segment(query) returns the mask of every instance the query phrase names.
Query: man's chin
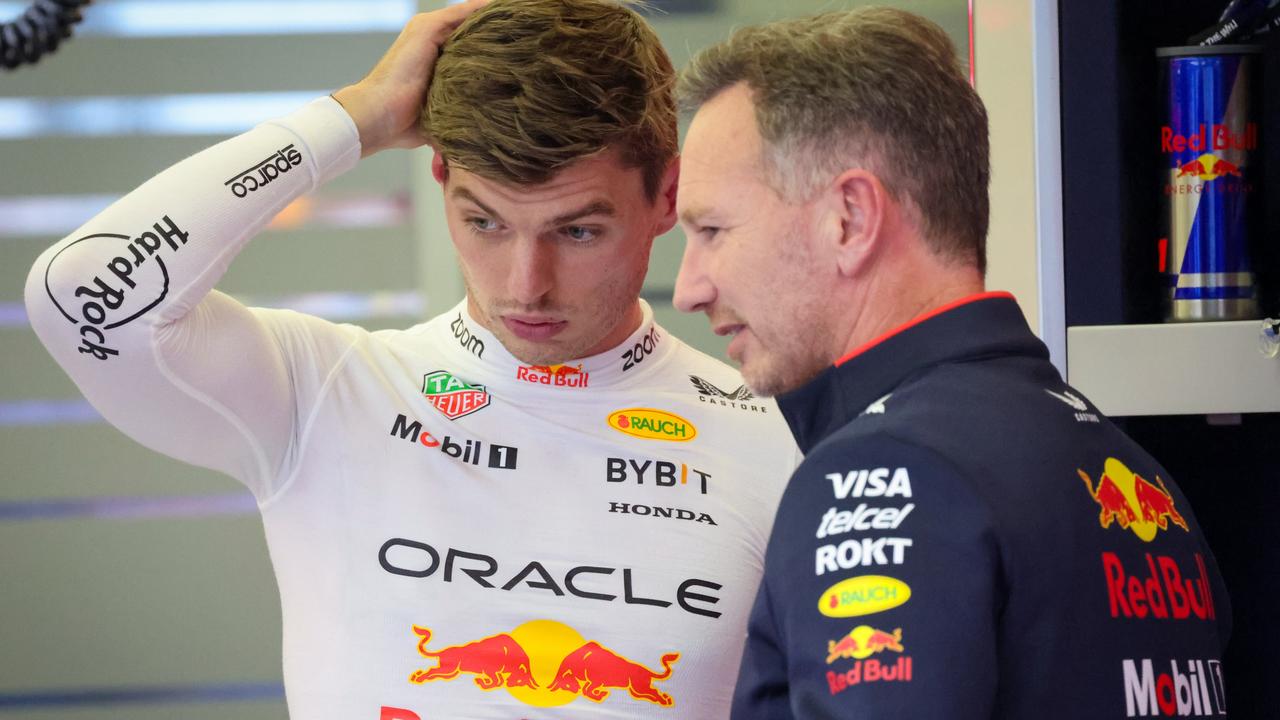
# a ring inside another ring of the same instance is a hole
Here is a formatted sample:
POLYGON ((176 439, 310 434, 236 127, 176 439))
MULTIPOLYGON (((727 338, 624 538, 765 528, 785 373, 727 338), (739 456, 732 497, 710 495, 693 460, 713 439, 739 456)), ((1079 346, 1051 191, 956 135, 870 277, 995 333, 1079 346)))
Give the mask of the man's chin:
POLYGON ((755 368, 745 364, 740 367, 740 371, 749 390, 757 396, 766 398, 773 397, 780 392, 785 392, 785 389, 779 390, 783 380, 777 372, 771 372, 766 368, 755 368))
POLYGON ((759 397, 771 398, 794 390, 806 384, 822 370, 807 372, 802 371, 797 367, 780 368, 772 367, 757 367, 749 363, 741 366, 740 371, 749 390, 759 397))
POLYGON ((577 351, 576 346, 571 346, 559 341, 538 342, 521 339, 507 333, 499 335, 499 340, 507 351, 519 361, 528 365, 556 365, 581 359, 582 353, 577 351))

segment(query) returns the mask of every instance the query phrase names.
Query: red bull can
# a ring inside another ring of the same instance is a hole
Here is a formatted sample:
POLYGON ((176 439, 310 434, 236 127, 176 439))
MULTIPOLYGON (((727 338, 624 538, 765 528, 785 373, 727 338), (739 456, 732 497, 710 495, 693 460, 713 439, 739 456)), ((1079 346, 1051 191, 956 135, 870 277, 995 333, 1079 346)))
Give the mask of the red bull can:
POLYGON ((1260 46, 1222 45, 1158 48, 1156 52, 1161 64, 1165 103, 1159 137, 1163 166, 1164 224, 1158 247, 1159 270, 1164 284, 1164 319, 1168 321, 1237 320, 1257 318, 1257 291, 1249 246, 1258 236, 1260 218, 1259 125, 1256 116, 1260 46))

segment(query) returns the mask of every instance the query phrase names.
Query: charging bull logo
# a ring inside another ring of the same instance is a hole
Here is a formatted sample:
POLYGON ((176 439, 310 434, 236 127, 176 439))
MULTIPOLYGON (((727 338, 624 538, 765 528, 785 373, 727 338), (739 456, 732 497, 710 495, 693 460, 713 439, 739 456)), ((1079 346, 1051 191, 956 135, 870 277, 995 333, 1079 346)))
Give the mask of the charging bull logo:
POLYGON ((411 675, 410 681, 419 684, 434 680, 452 680, 463 672, 477 675, 473 682, 483 690, 490 690, 500 687, 518 687, 523 686, 538 687, 531 674, 529 658, 521 646, 510 635, 500 634, 479 641, 451 647, 438 651, 430 651, 426 647, 432 636, 431 630, 414 625, 413 631, 422 638, 417 649, 423 657, 436 659, 438 663, 436 667, 425 670, 418 670, 411 675))
POLYGON ((648 701, 664 707, 674 705, 671 696, 657 690, 652 686, 653 681, 669 678, 672 672, 671 665, 680 658, 679 652, 662 655, 663 672, 657 673, 639 664, 632 662, 591 640, 564 659, 556 673, 556 680, 550 689, 557 691, 581 692, 584 697, 595 702, 601 702, 608 697, 609 691, 603 688, 615 688, 626 689, 633 698, 648 701))
POLYGON ((1223 176, 1229 175, 1237 177, 1243 177, 1240 167, 1230 161, 1208 153, 1202 155, 1195 159, 1177 166, 1175 179, 1187 177, 1194 178, 1204 181, 1211 181, 1223 176))
POLYGON ((1077 471, 1091 497, 1100 508, 1099 523, 1104 530, 1116 522, 1121 528, 1130 530, 1144 542, 1151 542, 1160 531, 1169 529, 1170 523, 1177 525, 1185 531, 1189 530, 1187 522, 1176 509, 1172 495, 1158 475, 1153 483, 1131 471, 1117 459, 1109 458, 1105 461, 1103 475, 1095 487, 1088 474, 1081 470, 1077 471))
POLYGON ((861 624, 837 641, 828 641, 828 655, 826 661, 828 665, 841 658, 864 659, 874 654, 889 650, 900 653, 904 651, 901 628, 896 628, 892 634, 861 624))
POLYGON ((669 679, 681 653, 673 652, 662 655, 660 673, 634 661, 595 641, 589 641, 571 627, 552 620, 533 620, 509 632, 490 636, 480 640, 433 650, 426 648, 432 637, 432 630, 414 625, 413 632, 419 637, 418 650, 423 657, 436 660, 434 667, 413 671, 408 680, 419 685, 439 680, 452 680, 464 673, 475 675, 474 684, 485 692, 503 687, 519 701, 532 706, 550 707, 568 704, 580 696, 598 704, 606 701, 614 690, 624 690, 631 698, 662 707, 674 707, 675 701, 672 696, 654 687, 654 682, 669 679))

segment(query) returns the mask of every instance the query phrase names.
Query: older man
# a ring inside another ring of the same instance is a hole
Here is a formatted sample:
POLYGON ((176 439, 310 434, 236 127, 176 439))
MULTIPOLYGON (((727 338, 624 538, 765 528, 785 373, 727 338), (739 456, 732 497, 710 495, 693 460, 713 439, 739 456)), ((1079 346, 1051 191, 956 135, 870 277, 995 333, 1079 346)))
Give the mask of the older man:
POLYGON ((705 312, 756 392, 781 395, 780 405, 807 458, 789 483, 776 520, 734 704, 734 718, 1065 718, 1225 714, 1220 656, 1229 631, 1229 608, 1216 566, 1185 498, 1166 471, 1061 379, 1010 294, 984 292, 989 173, 987 117, 944 32, 920 17, 890 9, 864 9, 746 29, 698 56, 683 76, 678 93, 696 112, 685 143, 678 209, 689 240, 675 293, 678 308, 705 312))

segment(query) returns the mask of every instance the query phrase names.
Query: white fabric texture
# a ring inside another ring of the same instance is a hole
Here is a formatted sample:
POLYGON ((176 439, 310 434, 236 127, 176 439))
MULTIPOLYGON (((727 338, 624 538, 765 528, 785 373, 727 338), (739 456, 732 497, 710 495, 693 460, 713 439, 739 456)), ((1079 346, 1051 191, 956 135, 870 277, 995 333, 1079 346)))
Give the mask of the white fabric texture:
POLYGON ((408 330, 373 332, 288 311, 247 308, 213 288, 239 250, 289 202, 356 164, 360 150, 355 128, 340 106, 327 97, 183 161, 144 184, 42 255, 29 276, 26 295, 31 323, 44 344, 103 416, 140 443, 173 457, 228 473, 257 496, 282 598, 284 673, 291 716, 303 720, 421 720, 427 718, 727 717, 750 609, 761 575, 764 548, 781 490, 799 458, 795 445, 773 402, 751 398, 735 370, 687 346, 656 325, 646 304, 642 326, 617 349, 559 367, 526 367, 468 315, 465 304, 408 330))

